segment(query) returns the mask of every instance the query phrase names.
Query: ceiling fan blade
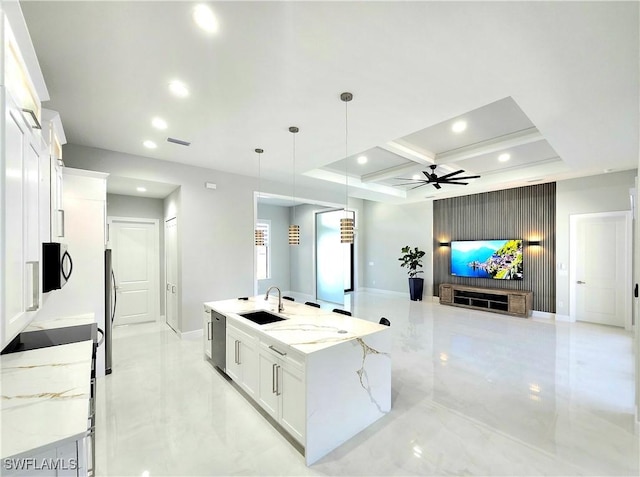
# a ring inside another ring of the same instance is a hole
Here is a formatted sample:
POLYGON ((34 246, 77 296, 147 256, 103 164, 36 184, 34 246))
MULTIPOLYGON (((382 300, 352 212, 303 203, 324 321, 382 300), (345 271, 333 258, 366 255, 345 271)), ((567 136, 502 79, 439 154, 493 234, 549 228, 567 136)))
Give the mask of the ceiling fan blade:
POLYGON ((462 182, 450 181, 446 181, 448 182, 443 182, 443 184, 464 185, 468 185, 468 182, 462 182))
POLYGON ((459 171, 452 172, 439 177, 439 180, 444 180, 455 175, 459 174, 464 172, 464 170, 457 170, 459 171))
POLYGON ((440 184, 436 183, 433 183, 433 186, 437 189, 441 189, 441 188, 440 184))
POLYGON ((420 182, 425 183, 420 185, 424 185, 427 184, 427 181, 415 181, 413 182, 404 183, 396 184, 392 185, 395 186, 401 186, 410 185, 414 185, 420 182))
POLYGON ((411 190, 421 187, 428 184, 426 183, 428 182, 424 182, 424 183, 418 185, 407 190, 411 190))
POLYGON ((426 179, 432 180, 431 174, 427 171, 420 171, 428 178, 426 179))
POLYGON ((477 175, 475 176, 470 176, 458 177, 454 177, 453 180, 463 180, 479 178, 482 176, 477 175))

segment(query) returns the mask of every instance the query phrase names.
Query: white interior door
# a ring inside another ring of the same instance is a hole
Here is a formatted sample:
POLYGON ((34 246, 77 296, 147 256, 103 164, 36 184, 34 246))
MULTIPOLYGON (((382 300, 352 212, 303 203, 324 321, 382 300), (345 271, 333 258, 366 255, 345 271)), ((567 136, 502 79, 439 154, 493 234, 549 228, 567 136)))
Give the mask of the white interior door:
POLYGON ((109 218, 109 225, 110 244, 112 249, 113 267, 116 283, 117 304, 114 325, 124 325, 143 322, 154 321, 159 317, 159 307, 158 264, 159 260, 158 241, 158 221, 141 219, 109 218))
POLYGON ((178 296, 178 272, 177 259, 178 255, 177 240, 177 218, 171 218, 165 222, 165 279, 166 319, 167 324, 175 331, 178 331, 178 305, 179 301, 178 296))
POLYGON ((631 253, 629 245, 630 220, 626 214, 599 214, 595 215, 574 216, 572 227, 573 236, 572 245, 572 278, 575 301, 573 314, 576 320, 622 327, 630 325, 631 283, 630 271, 631 253))

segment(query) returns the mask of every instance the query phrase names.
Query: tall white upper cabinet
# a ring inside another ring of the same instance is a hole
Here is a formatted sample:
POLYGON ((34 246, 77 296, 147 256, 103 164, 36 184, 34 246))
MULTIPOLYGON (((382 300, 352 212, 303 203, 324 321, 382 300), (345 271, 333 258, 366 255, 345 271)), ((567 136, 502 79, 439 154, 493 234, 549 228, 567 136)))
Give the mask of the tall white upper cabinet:
POLYGON ((48 202, 42 195, 49 196, 48 175, 43 173, 42 164, 48 164, 49 159, 48 146, 42 132, 41 101, 49 99, 46 88, 18 1, 4 0, 0 4, 0 37, 2 41, 0 52, 0 105, 2 112, 0 119, 0 200, 3 212, 0 221, 0 343, 3 349, 33 318, 39 309, 42 297, 41 280, 42 215, 50 212, 42 206, 48 202))

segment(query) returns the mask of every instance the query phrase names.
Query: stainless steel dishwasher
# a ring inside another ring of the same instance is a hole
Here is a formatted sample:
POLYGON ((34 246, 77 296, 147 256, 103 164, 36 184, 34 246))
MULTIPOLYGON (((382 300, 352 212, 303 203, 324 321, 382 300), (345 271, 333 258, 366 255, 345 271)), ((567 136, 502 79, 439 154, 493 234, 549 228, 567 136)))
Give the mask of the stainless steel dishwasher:
POLYGON ((216 310, 211 310, 212 330, 212 338, 211 342, 212 350, 212 360, 213 364, 223 371, 226 371, 226 316, 215 311, 216 310))

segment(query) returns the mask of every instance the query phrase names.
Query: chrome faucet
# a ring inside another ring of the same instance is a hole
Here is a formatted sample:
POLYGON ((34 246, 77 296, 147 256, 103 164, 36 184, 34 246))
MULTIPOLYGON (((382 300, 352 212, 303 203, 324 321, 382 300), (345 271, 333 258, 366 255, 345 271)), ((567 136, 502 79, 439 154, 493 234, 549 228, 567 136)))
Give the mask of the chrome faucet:
POLYGON ((282 296, 281 291, 278 287, 274 286, 272 286, 267 289, 264 300, 266 301, 268 300, 270 291, 275 288, 278 292, 278 312, 282 312, 284 311, 284 307, 282 303, 282 296))

